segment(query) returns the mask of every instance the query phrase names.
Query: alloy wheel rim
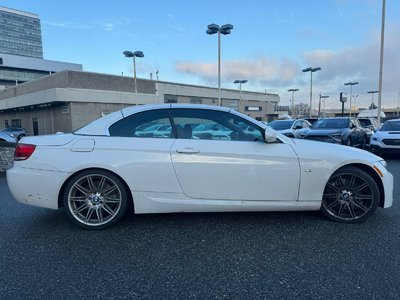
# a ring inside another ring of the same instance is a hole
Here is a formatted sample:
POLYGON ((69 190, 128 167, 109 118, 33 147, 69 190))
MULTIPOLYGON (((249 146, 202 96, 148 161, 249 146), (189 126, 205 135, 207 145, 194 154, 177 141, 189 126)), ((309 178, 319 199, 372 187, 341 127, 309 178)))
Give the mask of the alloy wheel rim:
POLYGON ((68 194, 68 207, 73 217, 83 224, 91 226, 99 226, 110 222, 118 213, 121 207, 122 199, 122 194, 120 189, 118 186, 110 177, 98 174, 92 174, 78 179, 72 186, 68 194))
POLYGON ((322 204, 328 213, 336 218, 344 221, 355 220, 361 218, 369 212, 373 206, 376 195, 373 189, 368 182, 362 177, 349 173, 335 175, 330 179, 325 189, 322 204))

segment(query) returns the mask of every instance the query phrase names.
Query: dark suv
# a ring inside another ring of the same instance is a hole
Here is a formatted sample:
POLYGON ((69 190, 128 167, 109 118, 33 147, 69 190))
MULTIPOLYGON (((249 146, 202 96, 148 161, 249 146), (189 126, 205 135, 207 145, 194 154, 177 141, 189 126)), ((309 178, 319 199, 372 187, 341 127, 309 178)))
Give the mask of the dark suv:
POLYGON ((340 117, 338 118, 324 118, 320 119, 313 124, 308 130, 301 134, 301 138, 332 143, 341 144, 349 146, 359 147, 364 149, 367 141, 366 132, 359 122, 356 118, 348 117, 340 117))
POLYGON ((23 128, 12 127, 8 127, 0 130, 2 132, 4 132, 16 138, 18 141, 23 137, 28 135, 27 131, 23 128))

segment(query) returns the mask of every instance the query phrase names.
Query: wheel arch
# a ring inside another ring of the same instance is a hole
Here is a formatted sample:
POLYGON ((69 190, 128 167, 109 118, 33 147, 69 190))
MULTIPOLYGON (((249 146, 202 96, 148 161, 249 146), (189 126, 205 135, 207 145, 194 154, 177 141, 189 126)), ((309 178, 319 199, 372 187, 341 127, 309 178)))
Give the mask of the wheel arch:
POLYGON ((114 172, 104 168, 86 168, 71 174, 64 182, 61 187, 58 194, 58 206, 59 208, 63 207, 63 198, 64 191, 71 178, 78 174, 85 172, 89 170, 94 171, 99 170, 103 171, 108 172, 119 178, 127 191, 127 194, 129 198, 129 205, 128 210, 132 208, 134 212, 134 205, 132 193, 128 185, 124 179, 121 176, 114 172))
POLYGON ((384 205, 385 199, 384 189, 382 181, 378 173, 371 166, 360 163, 355 163, 351 164, 348 164, 341 167, 335 171, 335 172, 343 168, 348 167, 355 167, 360 169, 364 171, 370 175, 374 180, 377 184, 379 191, 380 198, 378 206, 381 207, 385 206, 384 205))

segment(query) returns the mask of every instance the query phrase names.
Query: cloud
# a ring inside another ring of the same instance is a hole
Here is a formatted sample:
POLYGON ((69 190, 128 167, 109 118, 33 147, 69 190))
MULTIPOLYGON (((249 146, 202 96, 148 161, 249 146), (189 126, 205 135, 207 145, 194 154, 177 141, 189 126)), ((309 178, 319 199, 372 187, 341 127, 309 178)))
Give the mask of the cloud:
MULTIPOLYGON (((261 86, 266 84, 270 85, 279 86, 285 85, 292 81, 299 72, 299 67, 296 63, 289 59, 277 60, 269 58, 265 56, 259 56, 254 59, 248 60, 237 60, 225 61, 221 63, 221 73, 223 73, 222 80, 228 82, 238 79, 246 79, 254 85, 259 85, 261 86)), ((218 69, 217 62, 213 63, 192 62, 184 61, 178 61, 175 65, 176 70, 181 73, 197 77, 207 83, 211 83, 217 81, 217 71, 218 69)))
POLYGON ((69 29, 91 29, 94 28, 90 25, 85 24, 81 23, 67 22, 58 22, 46 21, 42 21, 43 24, 49 26, 64 28, 69 29))

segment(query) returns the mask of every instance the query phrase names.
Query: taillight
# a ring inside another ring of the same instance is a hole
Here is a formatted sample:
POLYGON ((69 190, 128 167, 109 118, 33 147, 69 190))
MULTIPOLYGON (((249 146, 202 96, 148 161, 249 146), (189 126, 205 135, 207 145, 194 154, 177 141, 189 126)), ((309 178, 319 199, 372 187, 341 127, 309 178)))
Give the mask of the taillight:
POLYGON ((21 161, 26 160, 32 155, 35 150, 36 146, 35 145, 27 144, 17 144, 14 154, 14 160, 17 161, 21 161))

